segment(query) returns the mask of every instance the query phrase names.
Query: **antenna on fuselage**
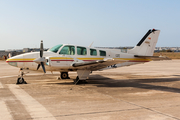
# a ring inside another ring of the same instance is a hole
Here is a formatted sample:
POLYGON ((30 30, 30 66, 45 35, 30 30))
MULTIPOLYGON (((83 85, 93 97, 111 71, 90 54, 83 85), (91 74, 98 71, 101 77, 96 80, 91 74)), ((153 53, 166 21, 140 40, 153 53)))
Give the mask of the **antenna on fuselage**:
POLYGON ((94 41, 90 44, 89 48, 90 47, 91 47, 94 41))

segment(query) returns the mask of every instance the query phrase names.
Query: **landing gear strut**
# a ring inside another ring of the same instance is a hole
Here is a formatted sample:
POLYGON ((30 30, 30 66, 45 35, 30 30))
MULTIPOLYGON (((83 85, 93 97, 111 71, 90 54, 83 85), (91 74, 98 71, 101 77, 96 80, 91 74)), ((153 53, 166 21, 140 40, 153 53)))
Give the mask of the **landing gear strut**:
POLYGON ((85 80, 80 80, 79 77, 78 75, 74 81, 75 86, 77 84, 82 84, 89 83, 85 80))
POLYGON ((15 84, 27 84, 27 83, 24 79, 23 77, 24 73, 22 70, 23 70, 21 67, 20 72, 20 76, 17 80, 17 83, 15 84))
POLYGON ((75 86, 77 83, 78 85, 79 79, 78 75, 74 81, 75 86))
POLYGON ((75 85, 79 83, 87 83, 86 79, 90 76, 88 75, 92 72, 89 70, 77 70, 77 73, 78 75, 74 81, 74 83, 75 85))

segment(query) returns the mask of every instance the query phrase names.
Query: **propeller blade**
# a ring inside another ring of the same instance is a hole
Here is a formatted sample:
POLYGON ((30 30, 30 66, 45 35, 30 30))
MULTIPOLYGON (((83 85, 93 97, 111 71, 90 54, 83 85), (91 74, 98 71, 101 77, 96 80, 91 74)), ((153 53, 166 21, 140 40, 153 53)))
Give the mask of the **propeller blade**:
POLYGON ((44 57, 43 56, 43 50, 44 52, 43 45, 43 40, 41 40, 40 47, 40 58, 35 59, 34 62, 36 62, 38 64, 37 69, 38 70, 41 65, 44 72, 45 74, 46 72, 44 64, 46 61, 44 57))
POLYGON ((42 70, 43 68, 44 73, 46 73, 45 67, 43 62, 41 62, 42 70))
POLYGON ((44 51, 43 46, 43 40, 41 40, 40 49, 40 55, 41 59, 43 55, 43 49, 44 51))
POLYGON ((37 69, 38 70, 40 66, 40 64, 38 64, 37 69))

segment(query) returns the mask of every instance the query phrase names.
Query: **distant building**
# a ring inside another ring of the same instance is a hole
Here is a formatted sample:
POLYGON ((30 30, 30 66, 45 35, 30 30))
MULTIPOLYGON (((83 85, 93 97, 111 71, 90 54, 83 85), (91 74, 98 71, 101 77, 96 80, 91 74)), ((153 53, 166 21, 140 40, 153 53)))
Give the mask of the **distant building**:
POLYGON ((3 58, 3 56, 8 56, 9 52, 1 51, 0 52, 0 58, 3 58))
POLYGON ((19 52, 13 51, 9 52, 5 51, 0 51, 0 58, 4 58, 2 57, 5 56, 9 57, 9 53, 11 57, 18 55, 23 53, 24 52, 19 52))
POLYGON ((28 48, 23 48, 23 52, 30 52, 30 49, 28 48))
MULTIPOLYGON (((40 48, 23 48, 23 50, 22 51, 26 53, 27 52, 36 52, 40 51, 40 48)), ((44 51, 47 51, 49 49, 45 48, 44 51)))

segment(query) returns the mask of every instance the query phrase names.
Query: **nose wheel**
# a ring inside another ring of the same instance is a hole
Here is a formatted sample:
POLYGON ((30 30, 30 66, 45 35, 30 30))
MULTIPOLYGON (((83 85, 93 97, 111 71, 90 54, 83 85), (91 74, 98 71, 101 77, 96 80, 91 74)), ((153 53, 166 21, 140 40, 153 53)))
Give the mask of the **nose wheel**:
POLYGON ((27 84, 23 77, 19 77, 17 80, 17 83, 15 84, 27 84))
POLYGON ((22 70, 23 70, 21 67, 20 72, 20 76, 17 80, 17 83, 15 84, 27 84, 27 83, 24 79, 23 77, 24 73, 22 70))

